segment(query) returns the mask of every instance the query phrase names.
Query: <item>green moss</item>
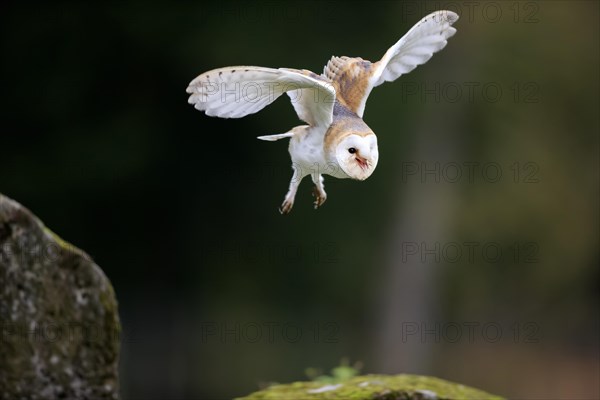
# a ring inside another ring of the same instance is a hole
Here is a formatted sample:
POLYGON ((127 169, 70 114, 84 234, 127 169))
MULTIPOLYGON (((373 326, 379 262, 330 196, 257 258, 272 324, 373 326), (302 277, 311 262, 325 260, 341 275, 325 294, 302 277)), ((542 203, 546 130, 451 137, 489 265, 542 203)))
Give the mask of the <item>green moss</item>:
POLYGON ((64 249, 69 249, 73 247, 72 245, 65 241, 51 230, 45 226, 43 226, 43 231, 53 239, 58 245, 64 249))
POLYGON ((78 254, 83 255, 82 251, 70 243, 66 241, 44 225, 38 220, 41 225, 43 232, 53 240, 57 244, 64 250, 70 251, 78 254))
POLYGON ((360 400, 364 399, 379 400, 404 400, 421 399, 441 400, 445 399, 478 400, 490 399, 499 400, 503 398, 482 391, 459 384, 432 377, 413 375, 398 375, 394 376, 380 375, 366 375, 355 377, 336 385, 329 385, 330 390, 315 393, 314 390, 329 386, 322 382, 295 382, 290 384, 276 385, 248 395, 237 400, 294 400, 315 399, 330 400, 334 399, 345 400, 360 400))

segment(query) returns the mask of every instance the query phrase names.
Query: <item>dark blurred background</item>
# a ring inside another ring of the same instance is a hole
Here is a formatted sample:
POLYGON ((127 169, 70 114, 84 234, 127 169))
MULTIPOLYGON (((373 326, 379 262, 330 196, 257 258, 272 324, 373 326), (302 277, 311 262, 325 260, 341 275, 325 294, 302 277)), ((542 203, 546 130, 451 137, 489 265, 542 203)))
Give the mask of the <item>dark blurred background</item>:
POLYGON ((599 151, 599 3, 586 1, 516 2, 219 2, 209 5, 194 3, 151 5, 141 2, 86 5, 73 2, 36 5, 21 3, 1 6, 2 129, 0 144, 0 191, 27 206, 62 237, 88 252, 112 280, 118 297, 124 332, 121 361, 123 399, 217 399, 244 395, 267 383, 306 379, 307 366, 330 370, 344 357, 364 363, 363 373, 413 373, 433 375, 518 399, 590 399, 599 397, 599 250, 599 151), (291 176, 287 142, 265 143, 254 137, 281 132, 300 124, 286 96, 258 114, 237 121, 208 118, 187 104, 186 84, 200 73, 220 66, 239 65, 306 68, 319 73, 331 55, 361 56, 374 62, 420 18, 439 7, 459 12, 458 31, 444 50, 411 73, 372 91, 364 119, 379 136, 380 162, 374 175, 365 182, 325 179, 329 199, 321 210, 313 211, 308 178, 301 186, 291 215, 277 213, 291 176))

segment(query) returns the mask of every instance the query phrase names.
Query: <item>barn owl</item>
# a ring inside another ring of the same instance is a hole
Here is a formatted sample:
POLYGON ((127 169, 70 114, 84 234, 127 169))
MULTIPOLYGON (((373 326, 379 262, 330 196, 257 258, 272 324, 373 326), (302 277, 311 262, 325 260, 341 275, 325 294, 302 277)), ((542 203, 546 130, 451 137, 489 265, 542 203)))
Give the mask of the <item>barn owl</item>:
POLYGON ((188 102, 207 115, 225 118, 240 118, 257 112, 273 102, 284 93, 288 95, 299 118, 308 124, 295 127, 285 133, 257 137, 262 140, 273 141, 288 138, 293 174, 288 191, 279 210, 283 214, 289 213, 293 206, 296 193, 302 179, 310 174, 314 185, 314 209, 322 206, 327 197, 323 183, 325 174, 338 178, 349 178, 363 181, 371 175, 377 166, 379 155, 376 135, 362 119, 367 99, 372 89, 386 82, 391 82, 429 60, 433 54, 446 46, 448 40, 457 30, 451 26, 459 17, 455 12, 441 10, 434 12, 423 18, 386 52, 379 61, 372 63, 359 57, 331 57, 320 76, 308 70, 246 66, 226 67, 205 72, 191 81, 186 91, 190 94, 188 102))

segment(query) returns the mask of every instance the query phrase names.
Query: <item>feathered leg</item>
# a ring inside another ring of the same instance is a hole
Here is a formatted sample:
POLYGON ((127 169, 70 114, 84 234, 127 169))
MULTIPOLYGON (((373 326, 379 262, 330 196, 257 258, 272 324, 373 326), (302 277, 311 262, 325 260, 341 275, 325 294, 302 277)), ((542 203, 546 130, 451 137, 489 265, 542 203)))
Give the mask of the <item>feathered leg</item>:
POLYGON ((327 195, 324 189, 324 183, 323 185, 324 179, 321 174, 311 174, 312 180, 315 185, 313 191, 313 196, 315 196, 314 207, 316 209, 322 205, 326 201, 327 195))
POLYGON ((295 167, 293 167, 294 173, 292 177, 290 182, 289 189, 282 204, 279 209, 281 214, 288 214, 291 210, 293 206, 295 197, 298 187, 300 183, 303 178, 300 174, 298 169, 295 167))

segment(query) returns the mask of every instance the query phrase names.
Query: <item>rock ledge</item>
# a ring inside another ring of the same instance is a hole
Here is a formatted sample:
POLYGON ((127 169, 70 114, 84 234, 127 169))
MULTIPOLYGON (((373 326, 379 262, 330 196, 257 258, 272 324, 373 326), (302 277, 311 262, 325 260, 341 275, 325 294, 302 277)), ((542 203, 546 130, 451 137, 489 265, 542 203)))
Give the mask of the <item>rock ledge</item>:
POLYGON ((282 385, 275 385, 236 400, 307 400, 311 399, 320 400, 330 399, 349 400, 473 400, 502 400, 502 397, 493 395, 474 388, 432 377, 413 375, 397 375, 393 376, 381 375, 365 375, 355 377, 345 381, 334 384, 319 382, 298 382, 282 385))
POLYGON ((120 327, 116 297, 109 281, 102 271, 87 254, 61 239, 42 224, 31 212, 0 193, 0 399, 49 399, 72 398, 115 399, 119 398, 118 365, 120 327))

